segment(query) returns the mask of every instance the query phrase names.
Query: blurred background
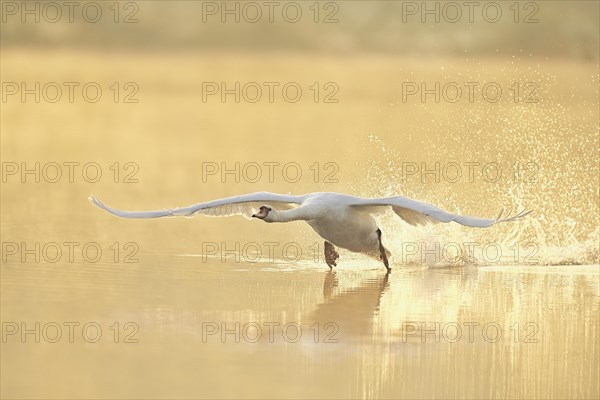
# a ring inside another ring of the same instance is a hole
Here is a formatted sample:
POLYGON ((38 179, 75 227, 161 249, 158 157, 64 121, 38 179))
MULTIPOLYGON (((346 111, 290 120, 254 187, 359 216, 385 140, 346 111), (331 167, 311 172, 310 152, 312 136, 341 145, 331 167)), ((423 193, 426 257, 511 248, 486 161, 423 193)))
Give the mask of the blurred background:
MULTIPOLYGON (((257 190, 286 192, 345 191, 364 196, 404 194, 462 213, 496 216, 501 207, 534 209, 537 215, 519 228, 522 242, 534 241, 545 249, 541 263, 585 263, 597 260, 599 235, 598 92, 598 4, 594 2, 482 2, 470 6, 459 2, 323 2, 307 3, 124 1, 120 2, 38 3, 3 2, 2 47, 2 160, 43 166, 48 162, 99 162, 105 177, 93 183, 82 180, 20 185, 21 167, 6 178, 7 188, 3 193, 4 230, 12 220, 20 227, 14 234, 25 235, 27 215, 36 210, 42 192, 62 200, 48 205, 65 214, 88 218, 92 211, 84 200, 92 192, 111 205, 128 208, 164 208, 257 190), (297 162, 302 176, 296 180, 283 177, 283 165, 297 162), (86 101, 82 89, 89 83, 103 91, 98 101, 86 101), (444 178, 444 167, 458 162, 462 177, 454 181, 444 178), (259 163, 261 179, 245 179, 242 170, 251 163, 259 163), (282 87, 291 83, 302 91, 298 100, 288 101, 282 87), (499 101, 489 101, 481 89, 489 83, 500 90, 499 101), (267 178, 269 162, 280 162, 281 172, 271 180, 267 178), (115 180, 107 177, 116 161, 123 176, 115 180), (124 177, 134 169, 138 184, 123 184, 124 177), (484 165, 491 165, 501 173, 488 180, 484 165), (208 164, 219 166, 214 175, 202 176, 208 164), (221 175, 226 169, 237 168, 241 176, 221 175), (38 83, 41 102, 25 90, 34 90, 38 83), (63 94, 51 103, 46 97, 56 96, 56 85, 63 94), (68 82, 78 84, 69 100, 68 82), (273 99, 269 100, 268 82, 274 82, 273 99), (466 163, 477 166, 472 180, 466 163), (476 85, 471 98, 466 84, 476 85), (437 165, 438 174, 425 175, 437 165), (68 191, 73 200, 62 201, 68 191)), ((199 228, 194 224, 171 221, 187 235, 199 228)), ((237 220, 203 222, 210 232, 237 220)), ((243 236, 256 229, 246 223, 238 232, 243 236)))
POLYGON ((366 397, 533 398, 598 397, 598 275, 573 265, 597 265, 600 255, 599 58, 600 4, 593 1, 424 2, 397 1, 217 2, 173 1, 2 2, 0 33, 0 155, 2 160, 1 233, 3 243, 98 243, 106 254, 99 262, 38 262, 2 251, 2 321, 101 321, 137 321, 142 339, 138 347, 81 344, 2 345, 2 398, 181 397, 366 397), (256 191, 291 193, 338 191, 365 197, 403 195, 458 213, 494 218, 501 209, 534 209, 534 215, 519 223, 479 231, 453 225, 412 228, 392 216, 381 219, 385 245, 392 251, 397 274, 384 281, 378 262, 342 251, 338 277, 326 276, 324 263, 314 263, 311 246, 321 241, 305 224, 267 224, 238 217, 120 221, 92 207, 86 199, 92 193, 112 207, 131 210, 171 208, 256 191), (336 318, 347 327, 342 345, 332 347, 207 344, 200 342, 200 321, 298 321, 308 328, 314 317, 336 318), (539 346, 523 347, 515 341, 470 345, 397 345, 401 323, 405 321, 496 321, 507 329, 515 322, 537 322, 545 339, 539 346), (201 262, 203 243, 245 244, 251 241, 297 242, 304 254, 300 263, 273 262, 201 262), (481 257, 466 261, 405 259, 404 243, 496 243, 504 256, 492 263, 481 257), (110 245, 136 243, 139 262, 133 265, 112 262, 110 245), (289 83, 303 94, 292 102, 281 89, 289 83), (493 101, 481 89, 487 84, 501 90, 493 101), (91 179, 81 171, 89 164, 102 175, 91 179), (64 379, 64 374, 80 379, 79 385, 64 379), (60 178, 54 181, 55 162, 60 168, 60 178), (475 87, 472 100, 467 93, 468 85, 475 87), (277 165, 271 180, 268 165, 277 165), (275 87, 271 102, 267 85, 275 87), (254 102, 256 86, 263 94, 254 102), (454 180, 456 164, 462 175, 454 180))
POLYGON ((82 0, 77 7, 65 5, 59 2, 61 15, 58 19, 57 7, 47 7, 41 2, 37 17, 33 5, 26 6, 35 13, 24 15, 24 8, 17 2, 4 2, 3 47, 58 47, 89 50, 188 51, 199 53, 210 51, 316 52, 328 55, 387 54, 398 56, 449 56, 463 58, 467 55, 498 56, 529 54, 538 57, 550 56, 588 62, 598 61, 598 4, 586 1, 563 2, 477 2, 470 4, 463 2, 434 2, 430 4, 407 1, 369 1, 296 3, 292 2, 195 2, 183 1, 121 2, 105 3, 100 7, 86 7, 86 3, 99 4, 82 0), (20 23, 23 19, 32 23, 36 17, 40 20, 38 24, 20 23))

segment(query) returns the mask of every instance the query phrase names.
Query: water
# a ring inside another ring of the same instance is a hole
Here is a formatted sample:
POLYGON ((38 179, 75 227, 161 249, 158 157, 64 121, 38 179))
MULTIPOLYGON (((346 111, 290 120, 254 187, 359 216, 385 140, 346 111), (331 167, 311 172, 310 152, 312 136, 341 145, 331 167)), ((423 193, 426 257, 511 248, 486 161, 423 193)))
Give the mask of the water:
POLYGON ((4 81, 97 81, 108 93, 99 103, 8 102, 2 105, 2 160, 31 169, 57 163, 63 166, 63 178, 54 184, 47 175, 8 175, 2 185, 1 350, 1 397, 10 398, 600 398, 599 240, 597 64, 535 59, 433 59, 424 61, 386 56, 346 57, 286 55, 152 53, 131 55, 65 51, 49 53, 14 49, 3 52, 2 71, 4 81), (270 224, 238 217, 121 221, 91 206, 86 197, 92 193, 109 205, 125 209, 158 209, 262 190, 284 193, 334 191, 366 196, 402 194, 466 214, 495 217, 501 207, 536 210, 526 221, 480 231, 447 224, 413 229, 391 215, 380 220, 384 243, 394 254, 390 276, 379 261, 340 251, 339 267, 331 273, 322 260, 322 241, 304 223, 270 224), (400 81, 448 81, 459 80, 495 79, 507 89, 513 81, 540 83, 540 104, 502 103, 401 103, 400 81), (304 87, 335 80, 340 87, 340 103, 203 103, 199 87, 203 81, 299 81, 304 87), (407 175, 406 167, 422 163, 449 165, 454 162, 498 163, 506 174, 491 183, 479 172, 472 181, 407 175), (271 182, 265 168, 259 182, 219 174, 203 177, 205 165, 264 163, 297 163, 303 172, 299 182, 278 171, 271 182), (113 103, 108 86, 133 80, 140 86, 139 104, 113 103), (96 183, 81 175, 83 166, 95 161, 103 173, 96 183), (461 252, 458 257, 437 251, 422 255, 437 245, 461 252), (79 163, 71 183, 64 162, 79 163))
POLYGON ((26 266, 9 263, 2 268, 3 321, 24 321, 31 330, 40 321, 40 343, 35 343, 35 336, 8 335, 8 345, 2 346, 3 396, 44 397, 179 397, 227 398, 238 397, 288 398, 292 397, 381 398, 419 397, 464 398, 596 398, 599 393, 599 273, 598 266, 548 267, 398 268, 388 275, 378 265, 354 265, 331 272, 325 266, 288 268, 283 264, 200 263, 193 257, 160 254, 143 256, 139 264, 115 265, 26 266), (102 337, 95 344, 95 330, 88 327, 89 339, 82 338, 83 323, 95 322, 102 328, 102 337), (44 325, 54 322, 62 326, 62 338, 53 344, 54 328, 44 325), (68 341, 67 322, 76 322, 73 344, 68 341), (221 329, 230 331, 221 337, 221 329))

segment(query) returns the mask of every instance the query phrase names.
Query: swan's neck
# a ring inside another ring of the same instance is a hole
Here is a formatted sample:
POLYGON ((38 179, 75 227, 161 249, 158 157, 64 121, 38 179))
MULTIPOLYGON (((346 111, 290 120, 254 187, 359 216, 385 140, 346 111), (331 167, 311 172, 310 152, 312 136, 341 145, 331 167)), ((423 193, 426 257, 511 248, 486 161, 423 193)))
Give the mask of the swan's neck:
POLYGON ((295 209, 278 211, 274 209, 269 213, 268 218, 268 222, 288 222, 301 220, 305 220, 309 219, 305 216, 300 208, 295 209))

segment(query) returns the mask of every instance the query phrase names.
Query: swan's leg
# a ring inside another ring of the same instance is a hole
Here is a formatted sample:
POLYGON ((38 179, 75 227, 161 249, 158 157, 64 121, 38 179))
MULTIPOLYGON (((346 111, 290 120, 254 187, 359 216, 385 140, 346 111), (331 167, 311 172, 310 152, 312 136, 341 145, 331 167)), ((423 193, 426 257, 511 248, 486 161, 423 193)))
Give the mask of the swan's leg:
POLYGON ((324 254, 327 265, 332 269, 332 268, 338 264, 336 262, 339 257, 339 255, 336 251, 334 247, 330 242, 326 241, 324 243, 324 254))
POLYGON ((376 232, 378 236, 379 245, 380 257, 384 264, 388 272, 392 270, 389 266, 389 262, 387 257, 386 250, 382 244, 381 238, 382 234, 381 230, 379 229, 378 228, 376 232))

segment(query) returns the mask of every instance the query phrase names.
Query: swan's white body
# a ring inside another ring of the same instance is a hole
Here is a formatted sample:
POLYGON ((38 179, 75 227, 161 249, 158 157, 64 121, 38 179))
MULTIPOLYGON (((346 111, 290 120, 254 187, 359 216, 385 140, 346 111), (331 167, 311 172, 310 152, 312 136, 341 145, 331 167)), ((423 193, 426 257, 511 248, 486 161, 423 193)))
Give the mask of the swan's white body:
POLYGON ((483 228, 492 226, 496 223, 518 220, 530 212, 524 212, 505 218, 489 219, 453 214, 428 204, 399 196, 383 198, 362 198, 336 193, 323 192, 296 196, 262 192, 250 194, 226 198, 198 204, 183 208, 149 211, 123 211, 110 208, 91 195, 89 199, 95 205, 118 217, 129 218, 154 218, 170 216, 191 216, 197 214, 216 216, 242 215, 248 217, 253 216, 268 222, 306 221, 321 237, 335 245, 351 251, 384 258, 381 254, 380 232, 373 216, 391 209, 402 219, 413 226, 439 222, 455 222, 467 226, 483 228))

